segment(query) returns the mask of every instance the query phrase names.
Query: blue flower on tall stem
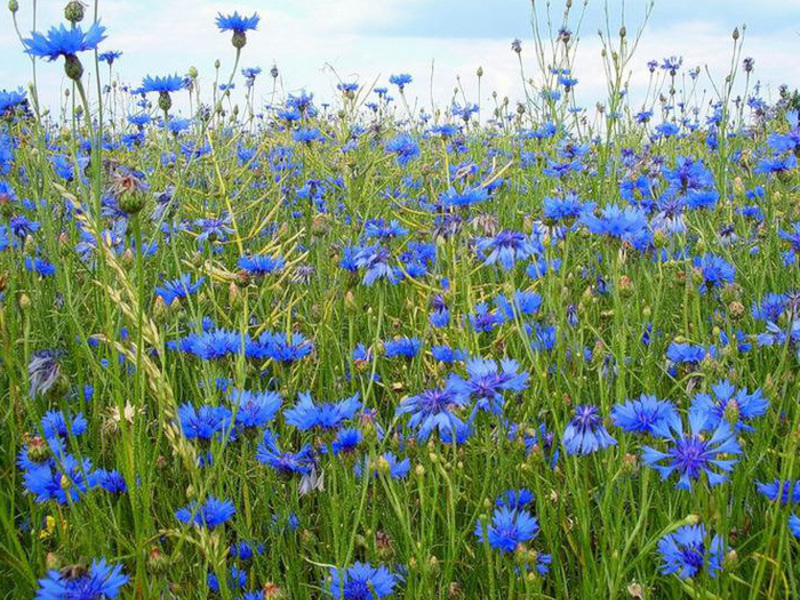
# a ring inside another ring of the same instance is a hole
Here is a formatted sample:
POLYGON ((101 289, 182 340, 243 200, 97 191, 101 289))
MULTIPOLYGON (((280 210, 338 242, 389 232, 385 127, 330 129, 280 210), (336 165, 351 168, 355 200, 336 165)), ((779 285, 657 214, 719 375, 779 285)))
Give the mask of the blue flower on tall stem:
POLYGON ((681 418, 675 415, 653 427, 654 434, 669 441, 665 452, 648 446, 642 448, 642 463, 657 470, 665 481, 674 473, 678 475, 677 488, 691 491, 693 482, 699 481, 704 473, 710 486, 715 486, 724 482, 738 460, 734 456, 742 452, 733 432, 725 421, 721 421, 711 436, 703 436, 704 416, 689 413, 690 431, 685 433, 681 418))
POLYGON ((563 436, 563 443, 567 454, 588 454, 617 444, 616 440, 609 434, 603 425, 598 407, 583 404, 576 406, 573 417, 565 429, 563 436))
POLYGON ((507 506, 499 506, 493 513, 491 522, 485 525, 486 533, 484 533, 484 524, 480 522, 476 523, 475 534, 480 542, 487 541, 494 548, 504 552, 514 552, 520 544, 524 544, 532 540, 538 535, 539 527, 537 519, 527 511, 522 509, 512 509, 507 506))
POLYGON ((329 580, 325 586, 325 590, 332 598, 350 600, 374 600, 391 595, 401 579, 398 575, 392 573, 384 566, 373 567, 370 563, 355 562, 353 566, 346 569, 338 569, 330 566, 329 575, 329 580))
POLYGON ((129 580, 128 576, 122 573, 122 565, 111 566, 102 558, 100 561, 93 561, 91 566, 86 573, 75 575, 54 570, 49 571, 46 578, 38 579, 39 588, 34 600, 110 600, 118 597, 121 589, 129 580))
POLYGON ((65 72, 69 78, 79 81, 83 73, 83 68, 77 56, 79 52, 97 49, 98 45, 107 37, 105 33, 106 29, 96 20, 85 33, 80 26, 75 26, 69 29, 62 25, 50 29, 46 36, 38 32, 32 32, 31 37, 22 40, 28 54, 35 57, 45 58, 52 62, 62 56, 65 57, 65 72))
POLYGON ((714 578, 722 568, 726 548, 724 543, 718 535, 714 535, 711 541, 707 539, 706 530, 703 525, 686 525, 666 535, 659 540, 658 550, 662 560, 661 571, 664 575, 677 574, 680 579, 692 578, 704 570, 710 577, 714 578))

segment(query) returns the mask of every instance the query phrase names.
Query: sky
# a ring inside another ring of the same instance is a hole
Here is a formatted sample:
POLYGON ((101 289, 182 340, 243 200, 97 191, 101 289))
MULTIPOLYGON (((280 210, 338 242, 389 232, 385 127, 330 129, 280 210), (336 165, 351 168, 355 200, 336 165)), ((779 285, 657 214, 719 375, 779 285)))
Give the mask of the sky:
MULTIPOLYGON (((518 59, 509 46, 516 37, 523 43, 523 64, 528 76, 536 73, 529 0, 176 0, 99 0, 99 15, 109 34, 101 50, 122 50, 124 55, 114 67, 114 77, 137 86, 144 75, 183 74, 193 65, 201 74, 201 89, 208 93, 213 81, 215 60, 219 59, 226 78, 233 64, 234 53, 228 34, 218 32, 214 22, 217 12, 260 13, 260 29, 250 33, 239 67, 261 66, 265 72, 256 84, 256 101, 267 104, 271 100, 272 82, 267 72, 274 63, 280 71, 278 96, 307 89, 320 101, 333 99, 338 80, 387 85, 391 73, 411 73, 415 82, 406 90, 411 102, 428 108, 432 97, 437 106, 448 105, 458 78, 470 102, 478 102, 476 69, 483 67, 480 103, 489 103, 492 91, 515 100, 523 97, 518 59)), ((730 67, 733 27, 746 25, 743 55, 755 58, 754 78, 762 81, 764 97, 775 99, 778 84, 800 82, 800 0, 657 0, 630 68, 632 89, 647 88, 647 61, 673 55, 683 56, 685 67, 706 66, 718 85, 730 67)), ((605 27, 604 0, 590 0, 579 29, 579 48, 574 71, 577 101, 587 107, 602 99, 605 87, 597 30, 605 27)), ((0 17, 0 90, 27 86, 31 79, 31 62, 22 50, 9 12, 0 17)), ((53 108, 68 86, 61 63, 40 62, 38 66, 40 97, 53 108)), ((623 7, 629 38, 640 25, 647 0, 607 0, 612 31, 618 31, 623 7)), ((63 0, 39 0, 38 30, 63 22, 63 0)), ((19 0, 18 23, 24 37, 32 28, 32 0, 19 0)), ((237 72, 233 102, 242 102, 243 78, 237 72)), ((575 31, 583 0, 575 0, 570 28, 575 31)), ((555 21, 559 23, 564 1, 552 0, 555 21)), ((698 88, 713 89, 704 69, 698 88)), ((544 2, 536 1, 538 13, 544 16, 544 2)), ((109 73, 101 69, 105 81, 109 73)))

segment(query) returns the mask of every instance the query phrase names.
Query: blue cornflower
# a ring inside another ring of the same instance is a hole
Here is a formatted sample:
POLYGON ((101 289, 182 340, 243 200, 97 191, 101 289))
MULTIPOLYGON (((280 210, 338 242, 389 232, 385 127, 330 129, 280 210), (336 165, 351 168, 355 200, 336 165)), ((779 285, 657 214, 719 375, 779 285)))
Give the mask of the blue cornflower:
POLYGON ((238 354, 241 350, 243 342, 247 344, 247 338, 243 339, 240 332, 227 331, 222 329, 212 329, 212 330, 189 334, 185 338, 167 343, 167 348, 195 355, 205 360, 219 359, 231 355, 238 354))
POLYGON ((629 400, 622 404, 618 404, 613 407, 610 414, 613 424, 627 432, 653 433, 654 425, 670 418, 677 411, 674 403, 670 401, 659 400, 653 395, 642 394, 638 399, 629 400))
POLYGON ((574 219, 580 216, 584 211, 593 210, 594 206, 592 203, 586 204, 581 201, 576 193, 570 192, 563 197, 552 197, 548 196, 543 199, 543 215, 545 219, 556 222, 574 219))
POLYGON ((351 452, 356 449, 359 444, 363 441, 363 434, 359 429, 351 428, 346 428, 338 431, 335 438, 331 444, 334 454, 346 453, 351 452))
POLYGON ((324 140, 324 136, 318 128, 299 128, 292 133, 292 138, 295 142, 302 143, 309 145, 313 142, 319 140, 324 140))
POLYGON ((677 367, 681 365, 685 366, 691 370, 696 370, 709 353, 705 347, 688 343, 678 342, 672 342, 668 348, 666 354, 669 364, 669 371, 672 376, 677 375, 677 367))
POLYGON ((233 504, 230 500, 221 500, 210 495, 203 504, 194 501, 189 505, 176 511, 175 516, 182 523, 187 525, 191 524, 200 527, 205 527, 209 529, 213 529, 225 523, 235 514, 236 510, 233 504))
POLYGON ((362 407, 358 392, 352 397, 333 403, 325 403, 315 404, 309 392, 300 392, 298 403, 292 408, 284 412, 285 423, 296 427, 302 431, 318 428, 326 430, 338 429, 347 419, 352 419, 362 407))
POLYGON ((219 12, 216 19, 216 23, 221 32, 232 31, 235 33, 243 33, 250 30, 256 30, 260 20, 260 16, 256 13, 250 16, 239 15, 237 10, 231 15, 223 15, 219 12))
POLYGON ((387 152, 395 154, 398 162, 401 166, 405 166, 408 162, 420 154, 420 149, 415 139, 408 132, 402 132, 390 141, 386 143, 385 147, 387 152))
MULTIPOLYGON (((18 107, 24 108, 27 105, 25 93, 21 88, 17 91, 13 91, 0 90, 0 117, 11 113, 18 107)), ((0 188, 5 188, 7 184, 3 181, 0 185, 0 188)))
POLYGON ((397 415, 407 414, 411 415, 407 425, 413 429, 417 429, 417 437, 419 441, 425 442, 434 430, 438 430, 439 436, 457 434, 467 429, 465 423, 453 413, 454 408, 459 408, 466 405, 467 399, 462 395, 449 388, 427 389, 417 395, 406 398, 401 401, 396 411, 397 415))
POLYGON ((73 576, 54 570, 49 571, 46 578, 38 579, 39 588, 34 600, 110 600, 118 597, 121 589, 128 581, 128 576, 122 573, 122 565, 111 566, 102 558, 100 561, 94 561, 86 574, 73 576))
POLYGON ((296 453, 282 451, 277 443, 277 434, 269 430, 265 430, 262 441, 256 451, 256 460, 276 470, 279 475, 286 476, 294 474, 309 475, 314 465, 311 447, 307 445, 303 447, 296 453))
POLYGON ((237 263, 238 267, 250 274, 260 276, 280 272, 284 269, 286 262, 284 258, 279 256, 275 257, 271 257, 266 255, 255 255, 250 257, 246 256, 240 257, 237 263))
POLYGON ((475 400, 475 410, 483 410, 498 414, 502 413, 504 402, 503 392, 520 392, 527 387, 528 372, 519 372, 520 368, 516 361, 508 359, 501 359, 500 366, 493 360, 475 358, 467 361, 466 367, 469 377, 466 381, 456 374, 451 374, 447 384, 448 388, 463 396, 475 400))
POLYGON ((645 464, 658 470, 664 480, 674 473, 678 474, 677 488, 691 490, 693 481, 699 480, 704 472, 710 486, 718 485, 726 481, 727 475, 739 460, 734 458, 724 458, 725 455, 736 455, 742 452, 734 434, 726 422, 722 421, 710 437, 702 435, 704 420, 703 416, 689 413, 690 432, 685 433, 681 418, 677 414, 652 427, 656 435, 669 441, 669 447, 665 453, 648 446, 643 447, 642 459, 645 464))
POLYGON ((800 538, 800 516, 793 514, 789 516, 788 525, 790 531, 796 538, 800 538))
POLYGON ((528 504, 532 503, 535 498, 534 494, 525 488, 518 490, 509 489, 495 500, 495 506, 500 507, 507 507, 512 510, 520 510, 525 508, 528 504))
POLYGON ((24 260, 25 269, 30 272, 34 272, 39 275, 46 277, 55 275, 56 269, 55 265, 46 260, 39 257, 33 257, 26 256, 24 260))
POLYGON ((728 380, 723 380, 712 386, 713 395, 702 393, 698 394, 693 398, 689 414, 696 414, 698 418, 704 420, 703 430, 714 431, 722 419, 740 431, 753 431, 753 427, 746 422, 764 415, 769 405, 768 400, 763 397, 761 390, 757 389, 751 394, 744 388, 738 390, 728 380))
POLYGON ((573 417, 565 429, 563 436, 563 443, 567 454, 588 454, 616 444, 616 440, 607 432, 603 424, 597 407, 583 404, 576 406, 573 417))
POLYGON ((704 254, 704 256, 693 258, 693 267, 701 273, 703 280, 702 284, 699 289, 704 292, 711 288, 718 287, 733 283, 735 275, 735 268, 723 258, 719 256, 711 254, 704 254))
POLYGON ((124 54, 120 51, 107 51, 99 54, 98 59, 101 62, 106 62, 110 67, 118 59, 124 54))
POLYGON ((98 45, 107 37, 105 33, 106 29, 96 20, 85 33, 79 25, 68 29, 63 24, 58 27, 51 27, 46 36, 36 32, 32 32, 31 37, 22 40, 28 54, 35 57, 45 58, 52 62, 62 56, 65 57, 65 71, 68 77, 74 80, 79 80, 83 73, 83 68, 77 56, 79 52, 97 49, 98 45))
POLYGON ((384 342, 384 351, 387 358, 393 358, 398 356, 406 358, 413 358, 419 353, 422 343, 418 338, 399 337, 392 340, 388 340, 384 342))
POLYGON ((790 249, 784 256, 784 264, 792 264, 800 254, 800 222, 793 223, 793 231, 785 231, 781 229, 778 230, 778 235, 784 240, 790 242, 790 249))
POLYGON ((62 505, 79 501, 97 482, 95 473, 91 469, 92 465, 89 459, 78 460, 70 454, 65 453, 60 456, 58 461, 50 461, 25 472, 23 476, 23 480, 26 490, 35 496, 37 502, 43 502, 54 500, 62 505))
POLYGON ((273 391, 257 392, 233 389, 231 393, 231 402, 235 409, 235 423, 242 428, 252 428, 263 427, 275 417, 281 407, 282 401, 281 395, 273 391))
POLYGON ((209 440, 215 437, 219 439, 227 433, 231 425, 231 411, 222 406, 202 405, 198 410, 191 403, 185 403, 178 408, 178 415, 182 432, 187 439, 194 439, 209 440))
POLYGON ((369 238, 376 238, 384 240, 405 237, 408 235, 408 229, 404 227, 396 220, 392 220, 388 223, 383 219, 370 219, 365 224, 365 236, 369 238))
POLYGON ((797 157, 793 154, 786 156, 771 156, 761 159, 754 170, 754 173, 759 174, 778 174, 793 170, 797 165, 797 157))
MULTIPOLYGON (((228 575, 227 586, 229 590, 236 590, 244 588, 247 583, 247 574, 234 565, 230 569, 228 575)), ((213 573, 207 573, 207 583, 210 590, 214 592, 220 592, 220 587, 218 577, 213 573)))
POLYGON ((97 484, 109 493, 116 494, 126 493, 128 489, 127 483, 121 473, 117 470, 112 470, 108 471, 104 469, 97 469, 95 473, 97 484))
POLYGON ((678 577, 682 579, 692 578, 704 569, 709 576, 714 578, 721 569, 726 549, 724 543, 717 534, 709 542, 706 537, 706 528, 702 525, 686 525, 666 535, 659 540, 658 550, 662 560, 661 572, 666 575, 677 573, 678 577))
POLYGON ((484 238, 477 242, 477 249, 481 257, 485 257, 484 265, 491 265, 499 262, 504 270, 510 271, 518 260, 523 260, 541 253, 543 249, 540 244, 535 244, 534 240, 520 232, 510 231, 503 231, 493 238, 484 238))
POLYGON ((270 358, 277 363, 292 364, 309 355, 314 349, 314 343, 300 333, 294 333, 287 337, 285 333, 268 331, 263 333, 247 347, 247 357, 270 358))
POLYGON ((486 523, 486 534, 484 534, 484 525, 480 522, 476 523, 475 534, 481 543, 488 542, 492 547, 504 552, 514 552, 519 545, 529 542, 537 536, 539 531, 539 526, 536 518, 527 511, 519 509, 512 509, 507 506, 499 506, 493 513, 491 523, 486 523))
POLYGON ((185 82, 184 78, 177 74, 153 77, 148 75, 143 78, 140 90, 143 93, 157 93, 161 94, 178 92, 185 87, 185 82))
POLYGON ((781 316, 787 308, 787 299, 785 295, 776 293, 769 293, 764 296, 756 303, 754 303, 751 309, 751 314, 754 319, 775 322, 779 320, 781 316))
POLYGON ((391 595, 401 579, 398 575, 392 573, 384 566, 373 567, 370 563, 355 562, 352 567, 345 569, 338 569, 330 566, 329 580, 325 586, 327 593, 332 597, 337 599, 342 598, 346 600, 374 600, 391 595))
POLYGON ((477 333, 489 333, 505 321, 504 316, 498 311, 490 311, 488 305, 484 303, 480 303, 475 306, 474 313, 469 314, 468 318, 473 331, 477 333))
POLYGON ((191 275, 188 273, 183 273, 178 278, 166 282, 161 286, 155 288, 155 292, 156 296, 161 297, 166 305, 171 305, 176 299, 183 300, 198 290, 203 284, 206 278, 200 277, 195 283, 191 283, 191 275))
POLYGON ((401 92, 403 91, 405 86, 411 83, 413 79, 411 75, 406 73, 391 75, 389 79, 390 83, 397 86, 401 92))
POLYGON ((783 504, 800 502, 800 480, 794 481, 783 481, 779 479, 775 479, 772 483, 766 483, 756 482, 758 491, 772 501, 778 500, 783 504))
POLYGON ((64 413, 60 411, 49 411, 41 418, 41 423, 44 435, 48 439, 56 437, 67 438, 70 434, 76 437, 80 435, 86 430, 87 422, 83 415, 79 413, 72 418, 69 426, 66 422, 70 419, 64 416, 64 413))
POLYGON ((441 204, 444 208, 453 207, 462 207, 469 206, 483 202, 489 198, 488 191, 484 188, 467 188, 460 192, 454 188, 450 189, 442 193, 439 197, 441 204))
POLYGON ((465 361, 468 355, 464 350, 458 349, 454 349, 448 346, 433 346, 431 349, 431 353, 434 359, 445 364, 451 364, 457 361, 465 361))
POLYGON ((599 217, 590 212, 586 211, 581 215, 581 220, 591 233, 599 235, 604 235, 628 241, 647 227, 647 219, 643 210, 632 206, 621 208, 616 205, 609 205, 603 208, 599 217))
POLYGON ((40 229, 40 225, 37 221, 32 221, 21 215, 10 218, 8 226, 10 230, 15 236, 21 240, 24 240, 29 235, 31 235, 40 229))
POLYGON ((531 316, 537 313, 542 303, 542 296, 535 291, 514 291, 512 303, 505 296, 501 294, 494 298, 494 302, 497 307, 503 314, 506 320, 513 321, 515 312, 521 316, 531 316))

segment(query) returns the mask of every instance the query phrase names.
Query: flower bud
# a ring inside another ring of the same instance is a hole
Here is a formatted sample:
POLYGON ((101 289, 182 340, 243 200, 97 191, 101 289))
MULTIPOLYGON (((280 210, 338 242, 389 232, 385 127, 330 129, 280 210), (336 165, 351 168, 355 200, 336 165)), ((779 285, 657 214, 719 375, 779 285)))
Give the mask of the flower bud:
POLYGON ((65 75, 74 81, 79 81, 83 74, 83 67, 77 56, 73 54, 70 54, 65 56, 65 75))
POLYGON ((81 22, 84 18, 86 5, 79 0, 70 0, 65 7, 64 11, 64 15, 67 21, 74 24, 81 22))
POLYGON ((19 7, 18 1, 16 0, 9 0, 8 5, 8 10, 13 14, 14 14, 18 11, 19 7))

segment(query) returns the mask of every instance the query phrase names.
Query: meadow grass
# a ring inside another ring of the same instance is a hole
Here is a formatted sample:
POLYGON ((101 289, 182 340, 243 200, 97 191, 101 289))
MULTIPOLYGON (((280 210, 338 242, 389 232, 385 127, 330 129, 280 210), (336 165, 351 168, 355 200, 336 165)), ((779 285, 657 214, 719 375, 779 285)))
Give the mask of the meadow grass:
POLYGON ((204 97, 198 73, 122 86, 98 46, 97 6, 59 32, 21 39, 34 64, 50 51, 73 82, 58 117, 39 104, 37 89, 0 94, 0 289, 0 390, 3 412, 0 440, 0 598, 374 598, 798 598, 797 458, 800 436, 797 369, 800 358, 800 235, 796 156, 800 154, 796 99, 786 90, 769 103, 752 82, 739 29, 733 35, 731 72, 708 99, 697 91, 700 74, 668 58, 655 64, 641 107, 630 102, 627 76, 643 28, 602 32, 609 96, 596 111, 575 109, 576 9, 566 8, 560 28, 535 20, 531 52, 515 41, 525 93, 521 102, 472 103, 461 90, 451 106, 427 112, 410 109, 411 77, 395 76, 384 89, 341 82, 338 103, 322 108, 304 91, 259 107, 251 86, 236 107, 226 86, 278 75, 240 72, 253 17, 221 16, 217 26, 233 33, 230 76, 222 67, 204 97), (191 104, 190 118, 181 119, 171 104, 182 96, 191 104), (102 76, 91 81, 81 62, 102 76))

